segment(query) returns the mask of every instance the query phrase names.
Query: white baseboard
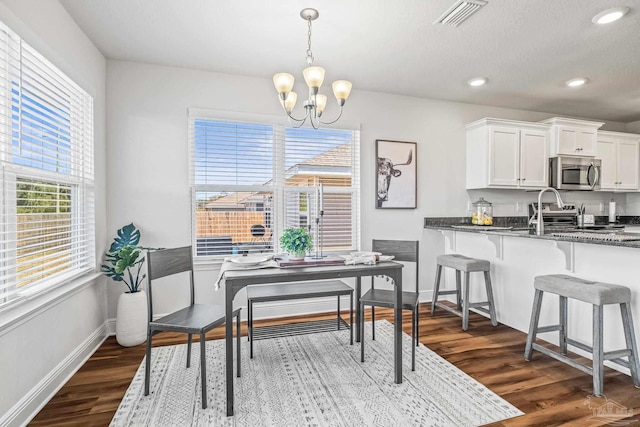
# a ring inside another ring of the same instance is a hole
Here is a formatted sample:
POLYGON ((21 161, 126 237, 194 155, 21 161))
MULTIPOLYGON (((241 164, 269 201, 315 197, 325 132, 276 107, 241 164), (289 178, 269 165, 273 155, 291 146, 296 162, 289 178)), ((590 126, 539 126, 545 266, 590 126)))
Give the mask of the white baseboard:
POLYGON ((105 322, 94 331, 77 347, 24 396, 5 414, 0 419, 0 426, 23 426, 29 423, 67 381, 80 369, 93 353, 97 350, 107 337, 107 322, 105 322))

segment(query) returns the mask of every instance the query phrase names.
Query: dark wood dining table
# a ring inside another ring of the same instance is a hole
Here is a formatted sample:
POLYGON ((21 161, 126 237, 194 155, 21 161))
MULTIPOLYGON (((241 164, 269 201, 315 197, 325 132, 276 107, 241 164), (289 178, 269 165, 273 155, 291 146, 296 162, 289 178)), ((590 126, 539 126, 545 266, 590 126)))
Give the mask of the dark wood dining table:
MULTIPOLYGON (((356 326, 363 320, 359 308, 359 300, 361 296, 361 278, 369 276, 386 276, 394 282, 394 348, 393 352, 394 368, 394 381, 398 384, 402 383, 402 272, 403 264, 391 261, 387 261, 371 265, 360 264, 299 267, 230 270, 225 272, 224 280, 225 284, 225 304, 226 322, 225 326, 226 370, 226 394, 227 416, 233 416, 234 412, 233 342, 233 330, 232 326, 233 300, 236 294, 243 288, 248 285, 290 282, 299 282, 341 278, 356 278, 356 326)), ((356 341, 360 342, 360 328, 356 327, 356 341)))

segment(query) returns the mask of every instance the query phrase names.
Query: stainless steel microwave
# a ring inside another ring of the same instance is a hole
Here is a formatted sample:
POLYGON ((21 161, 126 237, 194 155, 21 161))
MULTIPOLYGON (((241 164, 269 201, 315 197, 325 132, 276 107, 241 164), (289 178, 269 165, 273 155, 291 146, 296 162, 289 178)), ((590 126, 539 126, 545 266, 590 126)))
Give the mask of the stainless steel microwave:
POLYGON ((601 183, 601 160, 592 158, 562 156, 550 158, 550 186, 557 189, 568 190, 599 190, 601 183))

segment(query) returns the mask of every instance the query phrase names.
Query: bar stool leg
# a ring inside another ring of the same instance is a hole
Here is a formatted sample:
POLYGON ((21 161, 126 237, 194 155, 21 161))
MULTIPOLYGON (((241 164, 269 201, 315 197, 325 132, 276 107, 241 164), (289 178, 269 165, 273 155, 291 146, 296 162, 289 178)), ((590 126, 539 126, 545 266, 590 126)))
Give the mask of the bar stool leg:
POLYGON ((493 294, 492 290, 492 286, 490 274, 490 271, 484 271, 484 275, 486 291, 487 296, 489 304, 489 310, 491 322, 492 326, 497 326, 497 318, 495 308, 495 303, 493 294))
POLYGON ((463 323, 462 327, 463 331, 467 331, 469 324, 469 301, 470 279, 470 273, 465 271, 465 278, 463 286, 464 288, 463 311, 463 323))
POLYGON ((525 348, 524 357, 526 361, 530 361, 532 357, 533 349, 532 345, 535 343, 542 302, 543 295, 543 291, 536 289, 534 299, 531 316, 530 325, 525 348))
POLYGON ((434 315, 435 313, 436 308, 436 304, 438 300, 438 296, 441 276, 442 270, 442 265, 437 265, 434 287, 432 301, 431 310, 431 314, 434 315))
POLYGON ((637 343, 636 343, 632 317, 630 308, 628 303, 622 303, 620 306, 621 311, 626 344, 632 353, 629 357, 629 365, 632 377, 635 387, 640 388, 640 369, 638 357, 637 343))
POLYGON ((456 302, 457 310, 461 310, 462 306, 461 297, 462 296, 461 289, 461 273, 460 269, 455 271, 456 277, 456 302))
POLYGON ((338 294, 337 299, 337 329, 340 330, 340 297, 338 294))
POLYGON ((559 322, 560 326, 559 335, 559 345, 561 354, 567 355, 567 323, 568 319, 567 312, 567 297, 559 296, 559 322))
POLYGON ((416 333, 414 337, 415 341, 415 346, 417 347, 419 344, 419 305, 418 305, 414 308, 415 314, 416 333))
POLYGON ((594 395, 601 396, 603 388, 603 363, 604 359, 603 344, 603 306, 594 304, 593 308, 593 381, 594 395))

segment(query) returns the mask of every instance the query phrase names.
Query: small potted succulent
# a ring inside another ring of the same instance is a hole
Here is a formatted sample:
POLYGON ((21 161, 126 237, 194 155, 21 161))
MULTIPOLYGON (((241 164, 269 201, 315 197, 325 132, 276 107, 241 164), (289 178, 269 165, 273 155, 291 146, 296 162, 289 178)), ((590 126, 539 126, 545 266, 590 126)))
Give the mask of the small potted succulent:
POLYGON ((305 228, 299 227, 301 228, 291 228, 284 230, 283 234, 280 239, 280 245, 289 255, 289 260, 302 260, 305 258, 306 252, 312 249, 313 245, 311 236, 305 228))

